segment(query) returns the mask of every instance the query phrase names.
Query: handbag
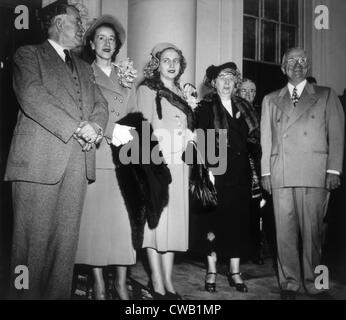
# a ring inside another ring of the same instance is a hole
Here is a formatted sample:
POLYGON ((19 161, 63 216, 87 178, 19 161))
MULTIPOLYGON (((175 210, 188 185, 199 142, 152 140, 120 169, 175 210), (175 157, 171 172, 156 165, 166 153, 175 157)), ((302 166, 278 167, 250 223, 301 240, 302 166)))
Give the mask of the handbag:
POLYGON ((218 203, 217 200, 217 194, 214 184, 210 181, 209 174, 209 170, 206 166, 198 149, 196 144, 193 140, 192 142, 198 158, 201 160, 199 161, 194 161, 191 169, 189 181, 189 196, 190 210, 196 214, 208 213, 216 209, 218 203))

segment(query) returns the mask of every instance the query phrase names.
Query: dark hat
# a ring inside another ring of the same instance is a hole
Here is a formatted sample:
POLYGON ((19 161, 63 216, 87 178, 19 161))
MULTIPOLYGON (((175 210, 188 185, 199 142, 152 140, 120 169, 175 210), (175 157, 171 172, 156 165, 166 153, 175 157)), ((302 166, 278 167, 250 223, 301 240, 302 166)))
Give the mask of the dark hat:
POLYGON ((230 69, 230 73, 231 73, 237 76, 237 71, 239 74, 239 72, 235 63, 233 62, 228 62, 221 65, 217 66, 212 65, 207 68, 206 73, 206 77, 207 77, 209 81, 211 81, 217 78, 221 71, 225 70, 226 69, 230 69))
POLYGON ((101 25, 106 23, 111 24, 118 33, 122 45, 124 44, 126 36, 125 31, 121 23, 114 17, 110 15, 103 15, 98 18, 94 20, 88 29, 85 33, 83 42, 85 46, 86 45, 87 39, 94 31, 96 29, 101 25))

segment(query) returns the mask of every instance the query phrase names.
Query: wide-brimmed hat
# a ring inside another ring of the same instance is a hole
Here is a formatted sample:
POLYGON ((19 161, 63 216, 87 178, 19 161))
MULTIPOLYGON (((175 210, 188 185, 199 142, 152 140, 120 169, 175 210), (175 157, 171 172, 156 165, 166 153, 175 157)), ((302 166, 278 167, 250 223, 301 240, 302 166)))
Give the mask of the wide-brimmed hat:
POLYGON ((208 87, 213 87, 212 82, 212 81, 216 79, 220 73, 224 70, 232 74, 236 79, 236 85, 240 84, 241 78, 241 74, 237 66, 234 62, 227 62, 218 66, 212 65, 207 68, 206 73, 204 79, 204 84, 208 87))
POLYGON ((93 21, 90 26, 85 33, 84 38, 84 42, 83 40, 84 45, 86 45, 87 39, 94 31, 96 29, 101 25, 105 23, 111 24, 117 32, 118 32, 121 43, 123 45, 125 41, 126 35, 125 31, 122 25, 114 16, 110 15, 103 15, 93 21))
POLYGON ((176 50, 180 50, 177 46, 171 43, 165 42, 167 43, 160 43, 156 45, 155 46, 152 50, 151 54, 155 57, 158 52, 161 52, 167 49, 171 48, 176 50))

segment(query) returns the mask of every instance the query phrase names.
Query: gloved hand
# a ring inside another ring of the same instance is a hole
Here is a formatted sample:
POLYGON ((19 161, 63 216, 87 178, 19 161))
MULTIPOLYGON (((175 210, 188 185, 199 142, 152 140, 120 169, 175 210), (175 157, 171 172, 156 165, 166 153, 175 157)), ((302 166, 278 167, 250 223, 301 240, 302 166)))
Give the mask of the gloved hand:
POLYGON ((135 129, 134 128, 129 126, 117 124, 115 124, 115 125, 112 136, 112 144, 118 147, 119 146, 127 143, 133 139, 133 137, 131 133, 130 132, 131 129, 135 129))

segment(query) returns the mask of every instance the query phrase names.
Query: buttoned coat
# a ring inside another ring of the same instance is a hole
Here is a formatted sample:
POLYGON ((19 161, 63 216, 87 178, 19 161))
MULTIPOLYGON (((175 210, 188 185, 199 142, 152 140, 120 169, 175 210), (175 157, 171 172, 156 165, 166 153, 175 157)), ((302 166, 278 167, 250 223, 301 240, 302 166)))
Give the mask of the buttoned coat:
POLYGON ((290 187, 324 187, 327 169, 342 172, 342 166, 344 147, 344 112, 337 96, 332 89, 307 83, 296 106, 292 105, 290 94, 287 86, 264 97, 262 105, 261 128, 261 135, 262 155, 261 164, 262 174, 271 174, 271 182, 273 188, 290 187))
MULTIPOLYGON (((75 88, 76 84, 68 67, 47 40, 40 45, 20 47, 14 57, 13 85, 20 107, 17 124, 15 128, 8 160, 5 179, 12 181, 27 181, 39 183, 54 184, 60 180, 64 172, 72 150, 73 140, 73 134, 81 121, 92 121, 105 128, 108 118, 107 103, 95 82, 91 67, 72 53, 72 59, 79 77, 80 90, 75 88)), ((95 180, 95 148, 84 154, 88 180, 95 180)))
POLYGON ((116 73, 118 68, 112 68, 111 74, 109 78, 93 61, 92 68, 94 72, 96 82, 101 90, 102 94, 108 102, 109 117, 104 134, 106 138, 101 143, 96 154, 96 164, 97 168, 110 168, 114 169, 114 165, 108 145, 111 141, 114 128, 116 123, 126 115, 131 112, 134 112, 138 110, 137 106, 135 89, 126 88, 119 83, 116 73))

